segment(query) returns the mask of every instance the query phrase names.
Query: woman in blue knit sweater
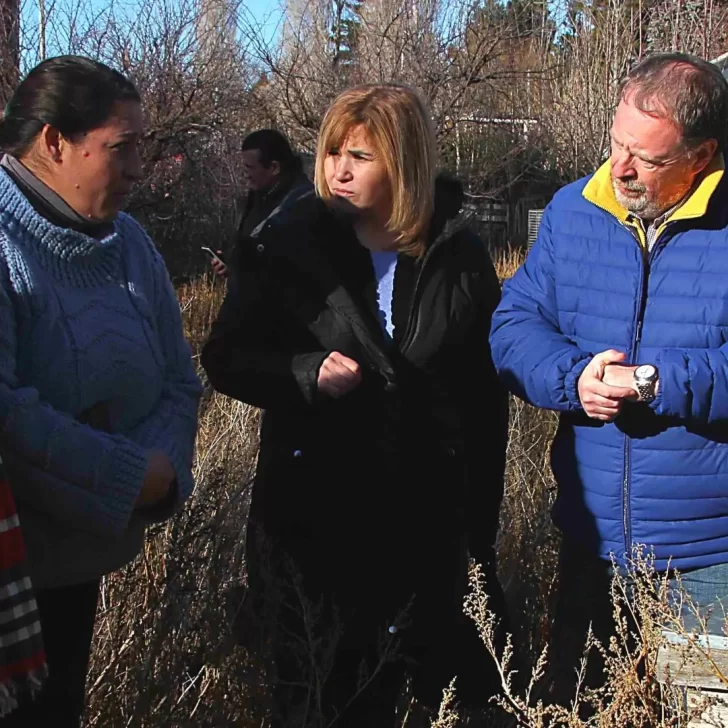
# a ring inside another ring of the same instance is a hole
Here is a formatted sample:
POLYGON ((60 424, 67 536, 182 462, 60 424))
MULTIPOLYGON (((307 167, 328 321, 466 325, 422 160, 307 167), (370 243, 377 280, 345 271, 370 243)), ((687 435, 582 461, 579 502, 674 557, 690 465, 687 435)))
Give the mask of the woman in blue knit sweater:
POLYGON ((191 465, 200 388, 182 332, 179 308, 164 265, 153 243, 133 219, 119 211, 141 171, 137 147, 142 131, 142 113, 138 91, 120 74, 90 59, 68 56, 46 60, 30 72, 8 103, 0 129, 0 147, 6 153, 0 162, 0 444, 17 504, 38 602, 51 677, 38 698, 2 721, 0 725, 72 727, 79 726, 100 578, 134 559, 142 545, 147 523, 171 516, 192 491, 191 465))

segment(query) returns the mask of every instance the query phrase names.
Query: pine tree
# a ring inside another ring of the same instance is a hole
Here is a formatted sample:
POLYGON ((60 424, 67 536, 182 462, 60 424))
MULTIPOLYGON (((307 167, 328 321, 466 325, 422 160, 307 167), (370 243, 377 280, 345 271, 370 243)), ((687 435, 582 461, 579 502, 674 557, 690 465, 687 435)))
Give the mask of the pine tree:
POLYGON ((332 57, 334 65, 343 66, 350 66, 355 65, 357 40, 361 24, 361 12, 362 0, 331 0, 331 33, 332 57))

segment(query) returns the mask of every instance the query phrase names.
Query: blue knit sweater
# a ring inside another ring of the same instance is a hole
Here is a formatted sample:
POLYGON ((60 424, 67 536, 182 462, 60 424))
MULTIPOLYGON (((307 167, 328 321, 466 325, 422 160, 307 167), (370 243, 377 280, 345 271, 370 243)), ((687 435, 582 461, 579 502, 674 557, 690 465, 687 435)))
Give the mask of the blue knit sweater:
POLYGON ((151 448, 167 453, 177 475, 177 505, 189 497, 193 486, 191 467, 200 387, 181 328, 180 311, 162 259, 141 227, 131 217, 120 213, 114 224, 114 232, 101 241, 55 226, 37 214, 7 174, 0 169, 0 444, 17 502, 35 584, 40 588, 85 582, 126 564, 142 546, 145 526, 152 518, 170 516, 174 509, 143 511, 135 510, 151 448))

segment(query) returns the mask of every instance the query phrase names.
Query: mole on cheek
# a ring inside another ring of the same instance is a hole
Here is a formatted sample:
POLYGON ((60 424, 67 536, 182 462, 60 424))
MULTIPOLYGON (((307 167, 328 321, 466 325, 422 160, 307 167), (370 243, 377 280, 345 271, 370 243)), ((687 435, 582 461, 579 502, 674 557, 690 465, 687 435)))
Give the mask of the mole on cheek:
POLYGON ((83 151, 83 155, 84 157, 88 157, 90 156, 90 152, 86 150, 83 151))

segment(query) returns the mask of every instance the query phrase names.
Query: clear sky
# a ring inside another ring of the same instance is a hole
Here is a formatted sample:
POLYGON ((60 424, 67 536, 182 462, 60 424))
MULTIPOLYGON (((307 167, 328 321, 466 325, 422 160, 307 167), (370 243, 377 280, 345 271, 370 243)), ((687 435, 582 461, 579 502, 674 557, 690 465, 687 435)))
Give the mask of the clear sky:
POLYGON ((271 14, 280 15, 280 4, 279 0, 248 0, 244 4, 251 13, 258 18, 263 18, 271 14))
POLYGON ((243 0, 243 4, 250 15, 259 23, 263 24, 263 28, 266 40, 270 40, 275 33, 280 22, 282 12, 281 8, 282 0, 243 0))

